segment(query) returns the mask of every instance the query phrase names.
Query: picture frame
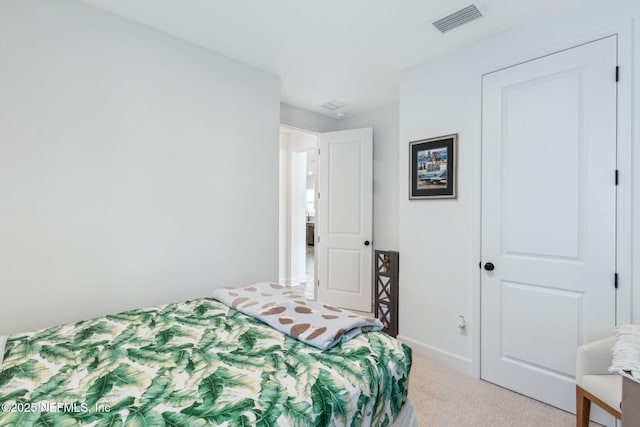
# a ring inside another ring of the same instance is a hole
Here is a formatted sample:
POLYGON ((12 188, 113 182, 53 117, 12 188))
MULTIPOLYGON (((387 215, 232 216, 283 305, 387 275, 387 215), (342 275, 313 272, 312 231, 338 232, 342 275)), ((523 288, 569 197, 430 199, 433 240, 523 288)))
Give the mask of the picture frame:
POLYGON ((410 142, 409 157, 409 200, 430 199, 457 199, 457 151, 458 133, 410 142))

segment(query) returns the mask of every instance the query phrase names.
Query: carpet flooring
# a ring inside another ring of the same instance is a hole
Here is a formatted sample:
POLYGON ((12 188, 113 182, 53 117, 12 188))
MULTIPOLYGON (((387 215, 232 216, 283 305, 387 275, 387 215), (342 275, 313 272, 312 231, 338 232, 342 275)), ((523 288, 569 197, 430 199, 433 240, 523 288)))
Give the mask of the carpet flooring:
MULTIPOLYGON (((556 427, 574 427, 576 423, 575 416, 571 414, 495 385, 466 375, 419 355, 414 350, 412 369, 409 384, 409 397, 417 416, 420 427, 556 427)), ((599 426, 592 422, 590 426, 599 426)))

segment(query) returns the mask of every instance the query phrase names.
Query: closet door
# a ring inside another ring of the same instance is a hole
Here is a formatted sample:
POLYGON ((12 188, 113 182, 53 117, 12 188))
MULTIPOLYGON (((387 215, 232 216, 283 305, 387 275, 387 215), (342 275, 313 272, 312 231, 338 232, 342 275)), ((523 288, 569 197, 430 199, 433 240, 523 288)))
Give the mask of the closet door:
POLYGON ((617 91, 615 75, 617 60, 616 39, 612 36, 483 76, 482 196, 481 345, 481 375, 484 379, 571 412, 575 412, 575 354, 576 346, 613 332, 615 323, 616 209, 616 119, 617 91))

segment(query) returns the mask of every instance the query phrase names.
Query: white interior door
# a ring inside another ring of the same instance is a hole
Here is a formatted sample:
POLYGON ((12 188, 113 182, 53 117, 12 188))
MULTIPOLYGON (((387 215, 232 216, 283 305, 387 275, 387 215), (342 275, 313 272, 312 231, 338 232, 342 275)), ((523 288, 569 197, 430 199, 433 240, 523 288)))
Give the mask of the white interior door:
POLYGON ((575 412, 575 346, 611 333, 615 325, 615 239, 616 101, 616 37, 610 37, 486 75, 483 80, 482 180, 481 378, 571 412, 575 412))
POLYGON ((319 174, 317 228, 316 243, 318 294, 319 301, 345 308, 370 312, 372 305, 372 171, 373 151, 372 128, 324 133, 320 134, 319 142, 320 148, 318 159, 319 174))

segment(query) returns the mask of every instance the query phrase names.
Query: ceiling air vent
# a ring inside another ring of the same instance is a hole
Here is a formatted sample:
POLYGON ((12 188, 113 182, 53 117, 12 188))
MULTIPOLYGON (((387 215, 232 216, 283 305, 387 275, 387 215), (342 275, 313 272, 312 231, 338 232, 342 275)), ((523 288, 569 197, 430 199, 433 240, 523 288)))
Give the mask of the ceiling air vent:
POLYGON ((333 112, 345 106, 346 104, 336 100, 332 100, 322 105, 321 106, 321 107, 333 112))
POLYGON ((443 34, 479 18, 483 16, 476 6, 473 4, 466 7, 433 22, 433 25, 443 34))
POLYGON ((344 117, 347 113, 344 111, 338 111, 341 110, 344 106, 345 108, 346 104, 340 101, 335 100, 331 100, 331 101, 321 105, 321 107, 327 110, 335 117, 340 119, 344 117))

